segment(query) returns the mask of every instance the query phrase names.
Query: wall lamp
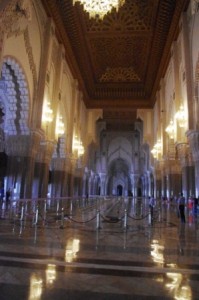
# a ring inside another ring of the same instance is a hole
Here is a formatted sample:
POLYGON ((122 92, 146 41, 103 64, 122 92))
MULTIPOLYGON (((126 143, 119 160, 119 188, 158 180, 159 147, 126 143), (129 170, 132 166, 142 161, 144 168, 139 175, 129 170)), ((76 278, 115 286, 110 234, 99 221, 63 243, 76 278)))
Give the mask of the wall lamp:
POLYGON ((165 130, 171 139, 175 138, 174 137, 174 125, 173 120, 171 120, 168 126, 167 126, 165 130))
POLYGON ((180 105, 180 107, 176 114, 175 113, 175 118, 176 118, 179 125, 179 127, 183 128, 184 126, 185 128, 186 122, 186 118, 185 111, 183 105, 180 105))

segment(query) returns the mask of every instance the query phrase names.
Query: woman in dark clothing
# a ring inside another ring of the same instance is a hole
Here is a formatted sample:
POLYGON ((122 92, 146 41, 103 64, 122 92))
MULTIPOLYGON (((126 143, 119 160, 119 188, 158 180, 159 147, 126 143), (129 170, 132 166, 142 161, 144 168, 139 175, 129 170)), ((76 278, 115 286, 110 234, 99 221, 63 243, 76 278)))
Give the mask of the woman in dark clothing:
POLYGON ((185 223, 186 222, 185 217, 185 196, 184 198, 183 194, 182 192, 178 200, 178 205, 180 218, 182 223, 185 223))

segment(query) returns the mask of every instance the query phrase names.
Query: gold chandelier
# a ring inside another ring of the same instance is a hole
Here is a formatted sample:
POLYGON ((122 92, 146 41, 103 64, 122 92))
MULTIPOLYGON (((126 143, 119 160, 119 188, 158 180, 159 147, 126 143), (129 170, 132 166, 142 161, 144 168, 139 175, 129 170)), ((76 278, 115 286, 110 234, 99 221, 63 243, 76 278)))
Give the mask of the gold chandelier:
POLYGON ((124 4, 125 0, 73 0, 73 5, 77 2, 78 2, 84 6, 84 10, 88 12, 91 19, 96 17, 102 19, 103 19, 106 14, 114 8, 118 11, 120 7, 124 4))

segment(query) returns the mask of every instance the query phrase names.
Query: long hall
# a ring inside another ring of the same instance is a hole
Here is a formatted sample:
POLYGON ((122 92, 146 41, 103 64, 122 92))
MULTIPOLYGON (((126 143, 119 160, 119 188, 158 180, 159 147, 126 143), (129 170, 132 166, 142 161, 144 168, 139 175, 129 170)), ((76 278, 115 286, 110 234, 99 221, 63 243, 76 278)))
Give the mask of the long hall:
POLYGON ((69 300, 88 299, 124 300, 129 299, 170 299, 193 300, 199 298, 198 282, 199 278, 199 252, 198 216, 186 206, 186 223, 181 223, 177 213, 177 204, 158 201, 154 209, 154 215, 152 220, 148 206, 148 199, 137 199, 116 197, 103 199, 50 199, 46 202, 41 200, 31 207, 27 201, 20 203, 10 203, 7 207, 3 204, 1 208, 0 277, 1 300, 17 299, 15 300, 65 299, 69 300))
POLYGON ((198 242, 198 206, 194 209, 188 204, 199 201, 199 0, 5 0, 0 1, 0 300, 98 299, 103 300, 136 299, 155 299, 198 300, 199 251, 198 242), (178 212, 183 214, 185 204, 186 222, 181 222, 178 212), (179 211, 176 199, 182 194, 179 211))

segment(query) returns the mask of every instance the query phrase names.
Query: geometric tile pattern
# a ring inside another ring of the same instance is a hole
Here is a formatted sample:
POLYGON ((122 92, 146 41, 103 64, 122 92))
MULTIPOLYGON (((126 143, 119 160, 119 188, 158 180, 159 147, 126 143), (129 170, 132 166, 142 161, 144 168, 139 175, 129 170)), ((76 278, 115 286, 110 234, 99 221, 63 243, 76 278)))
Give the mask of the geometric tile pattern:
POLYGON ((29 116, 29 94, 26 79, 23 71, 20 67, 18 63, 12 58, 6 58, 3 63, 2 70, 1 88, 4 95, 6 99, 6 103, 4 103, 7 118, 6 118, 4 126, 5 133, 8 135, 16 135, 18 134, 25 135, 29 134, 28 122, 29 116))

